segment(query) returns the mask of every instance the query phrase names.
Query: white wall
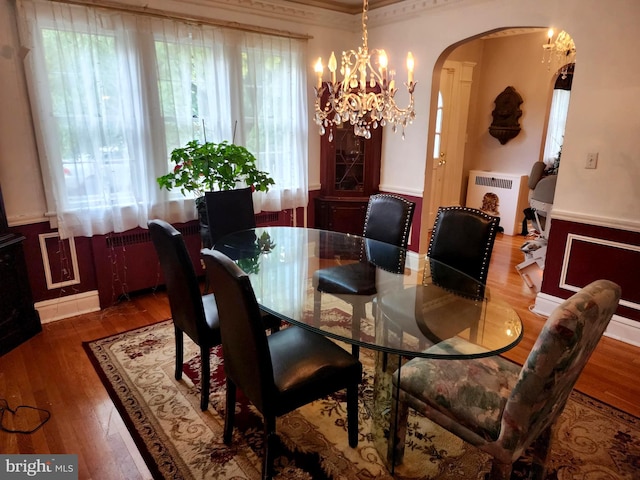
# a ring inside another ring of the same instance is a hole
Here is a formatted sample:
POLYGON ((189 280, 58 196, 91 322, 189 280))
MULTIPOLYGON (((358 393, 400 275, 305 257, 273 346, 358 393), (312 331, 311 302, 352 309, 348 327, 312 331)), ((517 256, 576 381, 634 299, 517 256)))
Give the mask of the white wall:
POLYGON ((544 126, 547 114, 553 74, 541 63, 542 51, 541 46, 546 39, 546 31, 533 34, 518 35, 494 39, 484 40, 482 63, 482 70, 477 76, 477 91, 475 115, 470 121, 468 135, 469 169, 480 169, 528 175, 534 162, 538 161, 540 157, 541 142, 545 131, 544 126), (492 122, 492 112, 495 107, 495 99, 507 86, 513 86, 524 100, 520 107, 522 114, 519 120, 521 129, 518 135, 503 145, 495 138, 491 136, 488 129, 492 122))
POLYGON ((21 61, 21 53, 17 38, 17 32, 14 17, 14 9, 10 1, 3 1, 0 5, 0 177, 5 205, 10 224, 33 223, 43 219, 46 209, 41 177, 21 61))
MULTIPOLYGON (((577 46, 577 62, 554 209, 559 216, 638 231, 640 227, 640 210, 636 206, 640 198, 637 187, 640 183, 640 155, 638 140, 640 127, 640 67, 633 59, 640 44, 640 2, 633 0, 617 0, 610 2, 591 0, 566 0, 559 2, 552 0, 488 0, 484 1, 463 1, 451 5, 421 12, 411 11, 412 2, 401 2, 398 6, 384 8, 400 10, 406 7, 406 19, 398 23, 388 23, 384 20, 369 33, 373 43, 382 41, 393 57, 410 48, 416 58, 416 77, 418 81, 416 121, 407 134, 406 142, 385 133, 382 180, 385 185, 401 185, 408 191, 422 190, 425 184, 419 173, 425 163, 432 73, 439 56, 449 46, 466 39, 503 27, 542 27, 551 26, 571 32, 577 46), (597 170, 586 170, 583 166, 588 152, 599 152, 599 161, 597 170)), ((509 168, 504 159, 492 158, 491 162, 503 168, 509 168)), ((535 122, 538 126, 541 112, 534 112, 535 122)))

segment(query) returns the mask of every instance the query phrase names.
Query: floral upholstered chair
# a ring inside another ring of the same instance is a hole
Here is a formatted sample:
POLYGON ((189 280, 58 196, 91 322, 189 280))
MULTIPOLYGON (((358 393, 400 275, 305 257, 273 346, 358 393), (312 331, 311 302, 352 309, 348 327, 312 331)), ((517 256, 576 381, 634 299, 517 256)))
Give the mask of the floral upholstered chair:
MULTIPOLYGON (((617 307, 620 296, 620 286, 607 280, 597 280, 583 288, 556 308, 546 322, 523 367, 499 356, 470 360, 443 360, 416 358, 406 363, 393 377, 394 384, 399 384, 399 404, 397 416, 391 418, 391 438, 389 454, 393 456, 395 447, 395 463, 402 462, 409 406, 459 437, 494 457, 490 479, 509 479, 513 464, 528 446, 533 446, 533 464, 530 478, 544 478, 545 464, 552 436, 552 429, 589 357, 595 348, 617 307)), ((464 341, 456 340, 433 345, 430 349, 462 349, 464 341)))

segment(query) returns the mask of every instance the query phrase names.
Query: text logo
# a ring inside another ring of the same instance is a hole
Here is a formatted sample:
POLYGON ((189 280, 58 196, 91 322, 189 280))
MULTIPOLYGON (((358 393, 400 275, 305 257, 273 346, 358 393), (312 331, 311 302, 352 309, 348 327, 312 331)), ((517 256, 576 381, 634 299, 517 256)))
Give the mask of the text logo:
POLYGON ((52 455, 15 454, 11 455, 0 455, 0 478, 8 480, 36 479, 59 480, 78 480, 78 456, 74 454, 52 455))

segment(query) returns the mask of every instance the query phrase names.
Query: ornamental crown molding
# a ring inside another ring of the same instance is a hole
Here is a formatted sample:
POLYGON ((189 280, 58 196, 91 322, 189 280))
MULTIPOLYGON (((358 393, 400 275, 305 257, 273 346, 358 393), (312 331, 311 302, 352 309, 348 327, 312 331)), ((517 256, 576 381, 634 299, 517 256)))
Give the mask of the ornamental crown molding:
MULTIPOLYGON (((359 31, 361 27, 361 12, 351 14, 287 0, 184 0, 176 3, 183 9, 189 5, 207 8, 213 8, 235 12, 250 13, 277 19, 297 22, 302 24, 336 28, 353 32, 359 31)), ((368 12, 368 25, 372 27, 384 25, 401 21, 427 14, 435 9, 485 2, 488 0, 405 0, 376 8, 368 12)))
POLYGON ((200 7, 208 9, 213 8, 220 10, 239 13, 247 13, 300 24, 326 27, 327 26, 348 31, 355 31, 360 25, 359 21, 353 15, 308 5, 281 0, 183 0, 176 3, 181 10, 190 10, 189 6, 200 7))

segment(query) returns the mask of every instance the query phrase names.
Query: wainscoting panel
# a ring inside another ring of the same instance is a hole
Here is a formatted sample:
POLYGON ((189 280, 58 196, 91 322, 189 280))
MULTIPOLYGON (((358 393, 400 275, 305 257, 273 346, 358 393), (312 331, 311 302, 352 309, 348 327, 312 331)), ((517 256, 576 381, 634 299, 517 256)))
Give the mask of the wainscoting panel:
MULTIPOLYGON (((126 232, 95 236, 91 239, 94 255, 94 262, 101 308, 106 308, 131 293, 155 288, 165 284, 157 257, 147 229, 137 228, 126 232)), ((189 223, 173 225, 181 232, 198 276, 204 275, 204 270, 200 260, 201 240, 198 222, 194 221, 189 223)), ((276 225, 291 225, 292 213, 289 209, 279 212, 262 212, 256 215, 257 226, 276 225)))
POLYGON ((49 290, 77 284, 81 283, 79 271, 78 259, 75 246, 75 239, 72 237, 68 239, 61 240, 58 232, 51 232, 39 234, 39 240, 45 275, 46 283, 49 290))
POLYGON ((536 300, 536 310, 541 313, 548 314, 554 305, 559 303, 592 281, 602 278, 617 282, 622 287, 622 298, 609 330, 612 336, 637 345, 640 341, 640 284, 640 233, 614 228, 585 224, 577 222, 553 218, 551 226, 545 268, 541 291, 536 300), (634 338, 624 338, 633 334, 634 338))
MULTIPOLYGON (((94 256, 94 261, 99 295, 100 307, 104 309, 131 293, 156 287, 163 284, 159 262, 147 229, 138 228, 120 233, 113 233, 91 237, 94 256)), ((182 234, 195 267, 197 274, 201 275, 203 271, 198 261, 201 243, 199 229, 197 222, 174 225, 182 234)))

